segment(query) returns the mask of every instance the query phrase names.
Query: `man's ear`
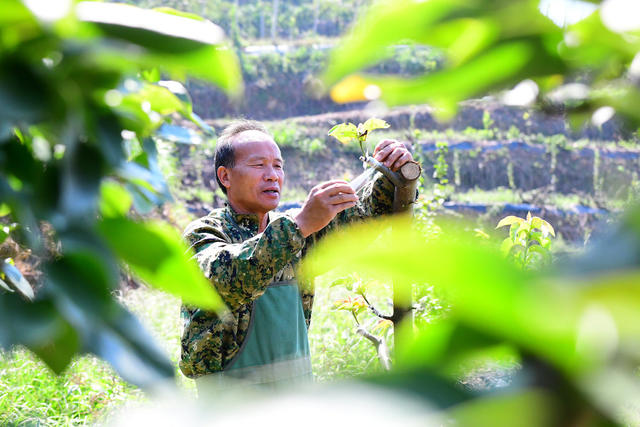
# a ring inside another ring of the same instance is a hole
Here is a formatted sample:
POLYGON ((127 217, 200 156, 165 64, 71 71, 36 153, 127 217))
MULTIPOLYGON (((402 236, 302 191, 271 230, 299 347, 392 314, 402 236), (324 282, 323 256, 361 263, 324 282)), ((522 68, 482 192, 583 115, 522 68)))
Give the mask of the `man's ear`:
POLYGON ((231 182, 230 178, 229 169, 224 166, 219 166, 216 172, 217 172, 217 176, 220 181, 225 188, 227 189, 231 186, 231 182))

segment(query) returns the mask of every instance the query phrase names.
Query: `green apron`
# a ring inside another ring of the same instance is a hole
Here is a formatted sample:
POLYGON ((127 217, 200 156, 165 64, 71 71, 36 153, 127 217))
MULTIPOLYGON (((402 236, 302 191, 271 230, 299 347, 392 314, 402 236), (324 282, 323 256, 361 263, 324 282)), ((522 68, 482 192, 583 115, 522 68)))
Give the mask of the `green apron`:
POLYGON ((270 284, 265 293, 253 302, 248 332, 237 354, 223 370, 223 376, 242 380, 251 384, 275 385, 307 382, 313 379, 307 331, 299 289, 295 280, 270 284))

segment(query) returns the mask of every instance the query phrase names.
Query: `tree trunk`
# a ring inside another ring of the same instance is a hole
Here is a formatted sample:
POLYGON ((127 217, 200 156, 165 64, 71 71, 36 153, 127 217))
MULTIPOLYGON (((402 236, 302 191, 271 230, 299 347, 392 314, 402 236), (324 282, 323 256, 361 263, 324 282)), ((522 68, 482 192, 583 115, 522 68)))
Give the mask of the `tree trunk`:
MULTIPOLYGON (((415 202, 417 183, 422 171, 420 165, 416 162, 408 162, 398 171, 397 176, 401 184, 396 186, 394 194, 393 208, 394 214, 407 215, 411 216, 413 213, 413 203, 415 202)), ((401 322, 406 321, 413 325, 412 303, 411 298, 412 291, 409 292, 408 298, 402 298, 400 294, 394 287, 392 320, 394 328, 394 348, 396 352, 402 344, 398 338, 398 327, 401 322)))
MULTIPOLYGON (((422 171, 421 166, 415 161, 409 162, 402 166, 398 172, 394 172, 368 155, 364 160, 388 178, 395 185, 393 205, 392 209, 395 215, 407 215, 411 216, 413 212, 413 203, 415 202, 418 179, 422 171)), ((392 276, 393 302, 393 313, 390 317, 394 328, 394 350, 396 353, 402 344, 399 340, 397 331, 400 323, 406 320, 412 322, 412 312, 411 289, 408 295, 403 295, 397 290, 392 276)), ((395 237, 392 229, 391 234, 391 240, 395 237)))

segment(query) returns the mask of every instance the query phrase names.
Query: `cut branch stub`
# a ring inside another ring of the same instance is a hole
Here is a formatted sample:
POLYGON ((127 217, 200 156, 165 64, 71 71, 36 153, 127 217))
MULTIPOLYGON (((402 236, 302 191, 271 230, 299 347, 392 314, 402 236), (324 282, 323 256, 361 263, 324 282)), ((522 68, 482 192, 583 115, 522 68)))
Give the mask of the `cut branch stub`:
POLYGON ((412 181, 418 179, 421 173, 421 169, 420 164, 414 161, 411 161, 406 163, 401 167, 399 171, 403 178, 408 181, 412 181))

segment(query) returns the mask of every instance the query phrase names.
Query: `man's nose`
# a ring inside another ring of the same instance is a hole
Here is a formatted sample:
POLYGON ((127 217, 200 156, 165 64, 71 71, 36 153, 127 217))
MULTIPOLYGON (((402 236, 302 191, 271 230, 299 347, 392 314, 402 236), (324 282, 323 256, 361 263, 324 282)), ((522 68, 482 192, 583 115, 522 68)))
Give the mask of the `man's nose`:
POLYGON ((266 168, 264 176, 264 179, 268 181, 277 181, 278 179, 278 175, 275 167, 271 166, 266 168))

